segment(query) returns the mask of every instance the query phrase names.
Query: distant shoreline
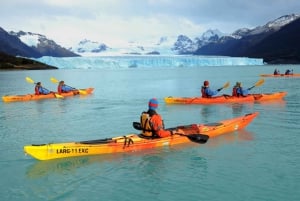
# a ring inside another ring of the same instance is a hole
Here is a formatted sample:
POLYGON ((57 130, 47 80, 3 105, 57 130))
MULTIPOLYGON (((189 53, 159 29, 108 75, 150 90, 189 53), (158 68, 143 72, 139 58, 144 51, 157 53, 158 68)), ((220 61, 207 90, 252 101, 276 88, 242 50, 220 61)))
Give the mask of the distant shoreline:
POLYGON ((41 62, 21 57, 17 57, 5 54, 6 53, 0 53, 0 70, 3 71, 7 71, 30 70, 48 70, 52 69, 54 70, 58 69, 57 67, 48 65, 41 62))

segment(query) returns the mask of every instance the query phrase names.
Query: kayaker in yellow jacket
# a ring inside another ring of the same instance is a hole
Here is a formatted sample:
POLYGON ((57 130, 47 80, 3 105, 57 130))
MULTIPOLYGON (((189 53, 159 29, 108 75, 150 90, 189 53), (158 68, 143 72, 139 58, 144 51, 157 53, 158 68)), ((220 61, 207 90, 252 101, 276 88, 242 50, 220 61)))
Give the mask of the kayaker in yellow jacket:
POLYGON ((164 128, 164 123, 161 117, 156 111, 156 110, 158 106, 158 100, 155 98, 153 98, 149 100, 148 106, 149 108, 147 112, 142 112, 140 119, 141 119, 142 134, 145 136, 150 137, 167 137, 172 135, 174 131, 166 130, 164 128))

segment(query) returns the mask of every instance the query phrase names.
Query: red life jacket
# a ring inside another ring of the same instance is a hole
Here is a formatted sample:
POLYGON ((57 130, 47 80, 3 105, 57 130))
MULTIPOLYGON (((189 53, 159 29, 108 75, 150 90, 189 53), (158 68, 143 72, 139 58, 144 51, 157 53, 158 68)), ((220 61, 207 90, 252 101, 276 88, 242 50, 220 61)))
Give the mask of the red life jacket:
POLYGON ((232 96, 238 97, 240 95, 237 93, 238 87, 233 87, 232 92, 232 96))
POLYGON ((201 90, 202 98, 208 98, 211 97, 207 95, 205 91, 206 87, 202 86, 201 90))
POLYGON ((39 88, 38 86, 35 86, 35 95, 40 95, 39 88))

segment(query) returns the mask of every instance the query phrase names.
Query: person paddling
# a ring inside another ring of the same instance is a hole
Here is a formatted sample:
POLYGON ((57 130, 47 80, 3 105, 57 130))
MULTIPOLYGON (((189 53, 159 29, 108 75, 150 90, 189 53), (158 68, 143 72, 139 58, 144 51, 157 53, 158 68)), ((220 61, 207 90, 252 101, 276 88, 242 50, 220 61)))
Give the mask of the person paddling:
POLYGON ((52 92, 47 89, 43 87, 42 86, 41 82, 37 82, 35 86, 35 95, 46 95, 52 93, 54 92, 52 92))
POLYGON ((60 81, 57 89, 59 94, 63 93, 67 93, 74 90, 75 89, 67 85, 65 85, 64 81, 60 81))
MULTIPOLYGON (((142 130, 142 134, 143 136, 156 138, 161 137, 161 138, 171 136, 176 131, 165 130, 164 127, 164 123, 160 114, 157 113, 156 110, 158 107, 158 100, 155 98, 153 98, 149 100, 148 105, 148 110, 146 113, 145 111, 141 113, 140 119, 142 130)), ((180 129, 175 133, 179 133, 181 132, 180 129)))
POLYGON ((209 86, 209 81, 206 80, 206 82, 205 80, 201 89, 202 98, 211 98, 213 96, 217 95, 219 91, 223 90, 221 89, 223 88, 220 88, 216 90, 215 91, 210 89, 209 86))
POLYGON ((250 90, 251 89, 243 89, 242 86, 241 82, 236 82, 236 84, 233 88, 232 92, 232 96, 239 97, 243 96, 243 97, 248 95, 250 90))
POLYGON ((280 71, 276 69, 274 71, 274 75, 279 75, 280 73, 280 71))

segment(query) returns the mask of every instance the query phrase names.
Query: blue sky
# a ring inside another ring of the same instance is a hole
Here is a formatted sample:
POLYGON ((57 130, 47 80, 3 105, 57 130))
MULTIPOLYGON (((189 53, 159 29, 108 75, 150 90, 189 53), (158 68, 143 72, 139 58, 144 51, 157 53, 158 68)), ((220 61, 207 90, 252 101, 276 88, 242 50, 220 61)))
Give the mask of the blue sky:
POLYGON ((99 42, 103 42, 109 45, 120 44, 124 42, 133 41, 158 40, 162 36, 176 36, 180 34, 184 34, 192 38, 200 35, 208 29, 218 29, 222 32, 227 33, 231 33, 240 28, 253 28, 260 25, 263 25, 270 21, 287 14, 300 14, 300 0, 253 0, 249 1, 239 0, 190 0, 186 1, 180 0, 1 0, 0 13, 0 26, 8 31, 16 31, 23 30, 42 34, 66 47, 70 46, 85 38, 99 42))

